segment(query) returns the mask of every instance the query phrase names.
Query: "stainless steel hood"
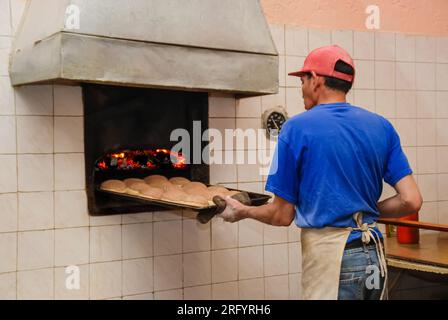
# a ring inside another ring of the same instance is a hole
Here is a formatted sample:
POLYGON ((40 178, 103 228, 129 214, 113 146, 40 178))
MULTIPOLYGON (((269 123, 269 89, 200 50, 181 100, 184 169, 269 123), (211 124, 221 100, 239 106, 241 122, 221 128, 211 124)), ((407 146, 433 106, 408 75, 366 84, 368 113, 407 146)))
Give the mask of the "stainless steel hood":
POLYGON ((116 85, 201 91, 222 91, 248 95, 270 94, 278 92, 278 55, 258 0, 64 0, 29 0, 16 37, 11 56, 10 74, 12 85, 51 83, 76 84, 82 82, 90 82, 116 85), (79 17, 79 27, 66 22, 79 17))

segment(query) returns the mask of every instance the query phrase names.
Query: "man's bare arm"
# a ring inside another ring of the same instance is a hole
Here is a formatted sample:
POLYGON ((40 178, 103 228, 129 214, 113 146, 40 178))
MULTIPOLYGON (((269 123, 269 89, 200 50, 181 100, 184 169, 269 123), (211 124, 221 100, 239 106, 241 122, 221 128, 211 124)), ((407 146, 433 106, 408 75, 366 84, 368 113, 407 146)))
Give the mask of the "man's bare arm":
POLYGON ((227 206, 224 212, 219 215, 226 221, 233 222, 248 218, 254 219, 264 223, 276 226, 286 226, 290 225, 294 218, 295 214, 295 209, 294 205, 288 202, 281 197, 275 196, 273 202, 268 204, 256 207, 254 206, 246 206, 235 200, 229 197, 226 198, 227 206))
POLYGON ((380 218, 400 218, 400 217, 416 213, 420 210, 423 201, 418 187, 412 175, 408 175, 400 180, 394 187, 397 192, 396 195, 378 203, 378 209, 380 213, 380 218))

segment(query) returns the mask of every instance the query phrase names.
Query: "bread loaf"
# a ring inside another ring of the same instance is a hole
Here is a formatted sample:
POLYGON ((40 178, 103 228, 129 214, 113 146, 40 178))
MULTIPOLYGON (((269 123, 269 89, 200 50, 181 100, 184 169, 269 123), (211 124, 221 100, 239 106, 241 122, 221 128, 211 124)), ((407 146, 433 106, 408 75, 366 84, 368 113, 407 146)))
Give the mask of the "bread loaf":
POLYGON ((103 190, 111 191, 116 192, 125 192, 127 188, 125 183, 119 180, 108 180, 101 183, 100 188, 103 190))

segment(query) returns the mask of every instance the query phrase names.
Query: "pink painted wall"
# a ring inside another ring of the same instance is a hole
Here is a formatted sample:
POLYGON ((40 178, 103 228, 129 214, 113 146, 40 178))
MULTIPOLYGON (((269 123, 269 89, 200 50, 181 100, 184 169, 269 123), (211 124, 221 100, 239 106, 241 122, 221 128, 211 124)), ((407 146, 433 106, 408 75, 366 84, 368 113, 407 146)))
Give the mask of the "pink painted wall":
POLYGON ((377 5, 380 10, 380 16, 381 22, 379 31, 386 32, 396 32, 432 35, 448 35, 448 0, 260 0, 268 22, 272 24, 280 24, 295 25, 314 28, 333 29, 367 30, 365 26, 367 15, 365 11, 368 5, 377 5))

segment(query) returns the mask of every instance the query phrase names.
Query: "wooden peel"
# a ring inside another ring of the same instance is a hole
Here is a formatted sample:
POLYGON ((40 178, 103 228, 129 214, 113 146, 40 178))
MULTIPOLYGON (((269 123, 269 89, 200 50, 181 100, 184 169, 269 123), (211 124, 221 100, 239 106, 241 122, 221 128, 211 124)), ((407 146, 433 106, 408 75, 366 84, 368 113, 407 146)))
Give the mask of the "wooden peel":
MULTIPOLYGON (((225 210, 226 206, 226 202, 224 198, 218 195, 213 197, 213 201, 216 205, 216 209, 212 211, 204 212, 202 212, 197 215, 197 219, 200 223, 204 224, 209 222, 216 214, 220 214, 221 213, 225 210)), ((247 192, 238 192, 230 197, 240 202, 245 205, 251 205, 251 200, 247 192)))
POLYGON ((420 229, 433 230, 437 231, 448 232, 448 225, 444 224, 437 224, 418 221, 413 221, 401 220, 393 218, 382 218, 378 220, 378 223, 382 223, 387 225, 391 225, 409 227, 414 227, 420 229))

